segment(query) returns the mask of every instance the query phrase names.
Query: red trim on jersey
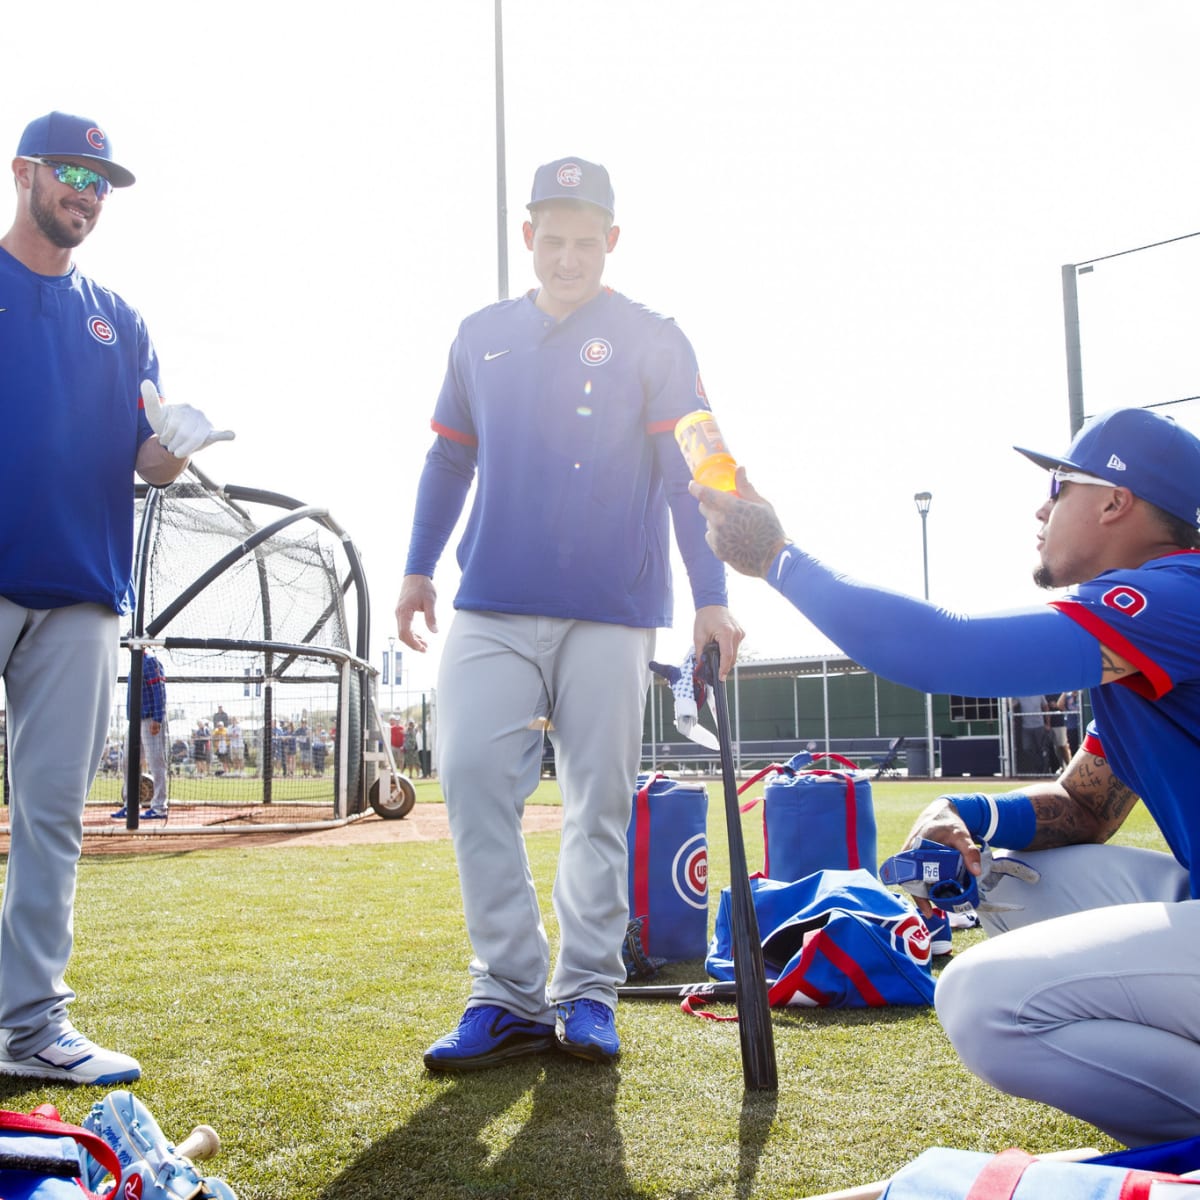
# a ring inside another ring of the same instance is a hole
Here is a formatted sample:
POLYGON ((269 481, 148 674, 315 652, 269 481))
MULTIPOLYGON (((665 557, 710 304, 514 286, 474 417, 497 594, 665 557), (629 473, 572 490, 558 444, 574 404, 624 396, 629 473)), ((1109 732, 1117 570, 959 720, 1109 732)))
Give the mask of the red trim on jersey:
POLYGON ((1093 610, 1074 600, 1055 600, 1049 605, 1071 618, 1099 641, 1136 667, 1139 673, 1113 681, 1127 687, 1147 699, 1156 700, 1172 689, 1174 684, 1168 673, 1108 624, 1093 610))
POLYGON ((1085 734, 1082 745, 1082 749, 1087 753, 1097 757, 1106 758, 1102 743, 1100 738, 1091 732, 1085 734))
POLYGON ((436 434, 463 445, 472 447, 478 445, 478 438, 439 424, 436 420, 430 420, 431 427, 436 434))
POLYGON ((655 435, 667 432, 673 432, 676 424, 675 420, 669 420, 646 424, 646 433, 650 435, 655 435))

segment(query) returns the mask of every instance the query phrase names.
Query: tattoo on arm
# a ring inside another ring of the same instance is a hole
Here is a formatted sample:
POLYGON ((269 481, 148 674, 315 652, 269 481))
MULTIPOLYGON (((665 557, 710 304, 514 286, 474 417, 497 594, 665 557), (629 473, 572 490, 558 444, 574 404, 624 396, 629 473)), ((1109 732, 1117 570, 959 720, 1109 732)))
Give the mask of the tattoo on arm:
POLYGON ((1126 677, 1137 672, 1128 661, 1105 646, 1101 644, 1102 672, 1102 682, 1108 682, 1126 677))
POLYGON ((720 522, 713 527, 715 553, 740 573, 757 577, 765 577, 771 563, 787 540, 771 506, 734 500, 723 510, 720 522))
POLYGON ((1123 823, 1138 800, 1138 795, 1114 776, 1105 758, 1079 754, 1069 768, 1060 787, 1031 795, 1037 817, 1037 834, 1029 849, 1040 849, 1073 844, 1106 842, 1123 823))

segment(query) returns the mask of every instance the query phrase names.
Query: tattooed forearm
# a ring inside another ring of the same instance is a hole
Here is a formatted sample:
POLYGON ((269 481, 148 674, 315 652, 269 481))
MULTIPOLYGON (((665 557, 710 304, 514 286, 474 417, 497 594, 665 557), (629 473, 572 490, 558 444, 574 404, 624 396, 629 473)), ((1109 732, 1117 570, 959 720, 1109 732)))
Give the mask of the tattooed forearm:
POLYGON ((1138 800, 1137 795, 1114 776, 1105 758, 1081 753, 1073 760, 1058 786, 1051 786, 1041 790, 1030 789, 1038 823, 1036 837, 1030 848, 1039 849, 1071 844, 1107 842, 1122 824, 1138 800))
POLYGON ((710 521, 709 543, 716 555, 742 574, 764 578, 774 558, 788 541, 771 506, 733 499, 722 508, 719 518, 710 521))

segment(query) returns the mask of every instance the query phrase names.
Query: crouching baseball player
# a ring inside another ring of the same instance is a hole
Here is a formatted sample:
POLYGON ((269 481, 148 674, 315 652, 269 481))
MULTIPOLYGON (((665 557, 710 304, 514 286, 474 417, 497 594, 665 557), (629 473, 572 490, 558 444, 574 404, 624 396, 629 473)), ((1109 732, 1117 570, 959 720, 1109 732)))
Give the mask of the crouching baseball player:
POLYGON ((694 486, 716 555, 746 574, 764 577, 840 647, 868 669, 921 691, 1006 696, 1088 687, 1095 719, 1080 750, 1059 778, 1000 795, 946 795, 921 813, 905 846, 909 856, 926 854, 934 842, 961 854, 965 872, 939 886, 973 892, 989 939, 949 964, 938 981, 935 1004, 944 1027, 967 1067, 1001 1090, 1054 1105, 1132 1146, 1194 1134, 1200 1122, 1200 808, 1196 795, 1200 764, 1200 441, 1169 418, 1140 408, 1107 412, 1086 424, 1063 456, 1020 451, 1051 473, 1050 495, 1037 511, 1040 586, 1071 589, 1042 609, 970 617, 850 580, 807 555, 786 538, 773 510, 739 473, 737 496, 694 486), (1172 853, 1106 845, 1140 797, 1156 821, 1172 853))

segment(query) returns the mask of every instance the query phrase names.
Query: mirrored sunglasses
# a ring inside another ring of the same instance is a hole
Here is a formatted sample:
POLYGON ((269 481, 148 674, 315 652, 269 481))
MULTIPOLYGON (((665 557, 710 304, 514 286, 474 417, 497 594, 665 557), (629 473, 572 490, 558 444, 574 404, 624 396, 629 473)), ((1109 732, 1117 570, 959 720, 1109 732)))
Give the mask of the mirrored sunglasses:
POLYGON ((1051 473, 1050 492, 1050 500, 1056 500, 1064 483, 1077 483, 1095 486, 1110 487, 1118 486, 1109 481, 1080 472, 1064 470, 1056 470, 1051 473))
POLYGON ((81 193, 94 184, 97 199, 103 199, 109 192, 112 186, 108 178, 85 166, 30 156, 27 160, 51 168, 57 180, 81 193))

